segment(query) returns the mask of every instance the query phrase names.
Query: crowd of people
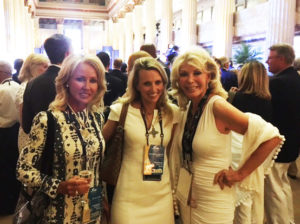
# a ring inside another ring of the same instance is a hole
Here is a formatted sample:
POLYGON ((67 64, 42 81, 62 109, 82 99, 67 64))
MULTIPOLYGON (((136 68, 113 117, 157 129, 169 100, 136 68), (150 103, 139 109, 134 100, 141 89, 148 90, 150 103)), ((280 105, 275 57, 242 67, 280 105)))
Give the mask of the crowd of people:
POLYGON ((230 70, 228 57, 214 58, 202 48, 196 47, 181 53, 178 46, 172 46, 167 53, 167 63, 161 61, 153 44, 146 44, 130 56, 126 64, 118 57, 112 63, 109 54, 103 51, 95 55, 76 55, 72 53, 70 40, 62 34, 56 34, 45 40, 44 48, 48 57, 32 53, 24 60, 18 59, 15 64, 16 74, 12 75, 12 68, 8 62, 0 61, 0 178, 7 183, 0 185, 0 216, 15 214, 20 188, 29 193, 40 191, 49 197, 49 202, 41 218, 41 223, 102 223, 121 224, 174 223, 180 221, 185 224, 245 224, 249 223, 286 224, 294 223, 292 193, 288 177, 289 166, 298 158, 300 147, 300 90, 299 59, 295 60, 294 48, 287 44, 276 44, 270 47, 267 61, 269 72, 274 74, 270 78, 263 63, 256 61, 247 62, 237 73, 230 70), (107 143, 115 133, 122 109, 127 105, 128 109, 124 126, 124 136, 122 161, 117 184, 113 188, 102 181, 100 172, 107 143), (188 192, 185 197, 176 193, 183 183, 188 192), (187 171, 192 180, 183 182, 183 170, 187 171), (45 172, 41 163, 50 163, 50 172, 45 172), (45 152, 52 148, 50 158, 44 159, 45 152), (87 206, 90 202, 96 203, 91 207, 87 206))

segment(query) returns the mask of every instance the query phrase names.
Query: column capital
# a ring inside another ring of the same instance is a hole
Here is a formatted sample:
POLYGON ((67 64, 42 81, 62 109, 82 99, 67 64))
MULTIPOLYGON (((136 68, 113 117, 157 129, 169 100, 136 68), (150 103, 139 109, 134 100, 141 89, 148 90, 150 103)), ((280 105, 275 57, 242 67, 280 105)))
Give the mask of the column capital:
POLYGON ((118 17, 112 17, 112 19, 113 23, 117 23, 118 21, 118 17))
POLYGON ((120 18, 124 18, 126 13, 125 12, 124 8, 123 10, 122 8, 119 12, 117 17, 120 18))
POLYGON ((145 0, 134 0, 134 5, 141 5, 144 1, 145 0))

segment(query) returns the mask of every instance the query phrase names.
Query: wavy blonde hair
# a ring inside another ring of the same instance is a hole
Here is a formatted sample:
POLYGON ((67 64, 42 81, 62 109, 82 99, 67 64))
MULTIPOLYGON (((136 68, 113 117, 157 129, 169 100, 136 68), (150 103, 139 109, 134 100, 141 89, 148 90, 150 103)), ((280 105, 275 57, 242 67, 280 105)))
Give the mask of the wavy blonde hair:
POLYGON ((106 90, 105 69, 99 58, 95 56, 91 55, 84 56, 78 55, 70 55, 64 60, 60 71, 58 75, 55 80, 56 88, 56 96, 54 101, 50 104, 49 108, 53 110, 57 110, 64 111, 67 107, 69 95, 69 91, 67 87, 67 83, 74 74, 76 70, 80 64, 85 64, 89 65, 94 68, 97 75, 97 79, 98 87, 97 93, 88 105, 88 109, 92 111, 98 111, 103 105, 103 97, 106 90))
POLYGON ((186 110, 189 100, 186 96, 182 90, 179 85, 179 80, 180 76, 179 72, 182 65, 188 64, 198 69, 203 73, 210 74, 210 81, 208 84, 208 88, 211 94, 218 95, 226 99, 228 95, 226 91, 224 90, 220 81, 220 71, 218 66, 214 60, 204 49, 200 48, 196 48, 188 51, 181 55, 176 58, 173 64, 172 68, 171 79, 171 83, 172 89, 170 93, 177 98, 178 102, 180 108, 186 110))
POLYGON ((269 100, 271 99, 271 95, 269 89, 269 80, 266 69, 263 64, 257 61, 251 61, 253 62, 246 63, 242 68, 238 77, 239 85, 239 91, 240 91, 247 94, 252 94, 258 97, 269 100))
POLYGON ((127 66, 128 64, 127 72, 128 70, 128 74, 132 71, 135 61, 140 58, 144 57, 148 57, 152 56, 147 52, 142 50, 140 51, 135 52, 129 56, 127 66))
POLYGON ((157 71, 160 75, 162 79, 164 87, 164 90, 157 103, 157 108, 161 108, 162 110, 168 117, 167 121, 170 121, 173 117, 173 112, 169 101, 167 92, 166 87, 168 82, 168 78, 163 67, 162 66, 157 60, 150 56, 151 57, 143 57, 136 60, 132 71, 128 79, 128 87, 124 96, 117 101, 117 102, 126 103, 131 103, 135 101, 141 102, 141 95, 137 88, 137 87, 139 83, 139 79, 140 71, 143 70, 153 70, 157 71))
POLYGON ((49 59, 43 55, 39 54, 30 54, 26 59, 21 68, 19 77, 18 77, 21 82, 28 81, 29 81, 39 75, 41 75, 36 73, 36 68, 39 66, 44 65, 48 65, 49 63, 49 59))

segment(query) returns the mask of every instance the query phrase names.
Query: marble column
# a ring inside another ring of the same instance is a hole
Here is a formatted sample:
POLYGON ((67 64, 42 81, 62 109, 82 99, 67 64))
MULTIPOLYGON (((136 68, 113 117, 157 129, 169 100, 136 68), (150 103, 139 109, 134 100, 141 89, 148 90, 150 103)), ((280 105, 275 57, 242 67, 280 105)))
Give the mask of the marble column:
POLYGON ((90 21, 86 20, 84 20, 83 22, 82 31, 82 35, 83 33, 82 37, 83 47, 83 51, 85 54, 89 53, 90 49, 90 33, 91 29, 90 25, 90 21))
POLYGON ((162 39, 160 48, 161 52, 166 52, 166 51, 168 48, 168 44, 172 43, 172 39, 173 21, 173 0, 163 0, 162 3, 162 8, 161 27, 161 37, 162 39))
POLYGON ((106 33, 107 33, 106 37, 107 35, 107 41, 106 39, 107 46, 112 46, 113 44, 113 23, 112 19, 109 19, 107 28, 106 33))
POLYGON ((124 25, 125 23, 124 18, 119 18, 118 21, 119 25, 118 27, 119 43, 119 58, 121 58, 124 62, 125 58, 125 40, 124 25))
POLYGON ((182 43, 181 50, 185 50, 190 47, 194 45, 196 45, 196 30, 197 10, 197 0, 186 0, 182 1, 183 6, 182 11, 182 24, 181 28, 182 32, 182 43))
POLYGON ((214 30, 213 51, 213 55, 217 57, 223 57, 221 56, 231 57, 232 53, 232 49, 233 29, 233 18, 235 6, 235 1, 233 0, 215 0, 214 17, 214 30))
POLYGON ((155 9, 155 0, 146 0, 144 4, 145 8, 145 12, 146 32, 146 43, 151 43, 155 44, 156 32, 156 26, 155 9))
POLYGON ((296 17, 296 0, 268 0, 269 7, 268 18, 268 24, 266 34, 266 48, 268 48, 272 45, 278 43, 287 43, 293 45, 296 17))
POLYGON ((16 31, 15 33, 16 27, 14 13, 14 0, 10 1, 4 0, 4 13, 6 33, 7 47, 6 46, 7 52, 6 58, 16 57, 12 55, 14 53, 12 52, 17 52, 15 41, 16 37, 16 31))
POLYGON ((62 18, 58 18, 60 19, 56 19, 57 27, 57 33, 61 34, 65 33, 63 32, 64 30, 64 19, 62 18))
POLYGON ((119 50, 119 31, 118 33, 119 29, 119 24, 116 19, 114 19, 113 28, 113 49, 115 50, 119 50))
POLYGON ((122 58, 126 60, 127 60, 129 56, 133 53, 133 33, 132 24, 133 26, 132 19, 132 12, 127 12, 125 18, 125 29, 126 29, 124 33, 125 33, 125 47, 126 45, 125 54, 125 58, 122 58))
POLYGON ((139 51, 140 47, 143 43, 143 9, 142 5, 136 5, 133 12, 133 23, 134 41, 134 52, 139 51))
POLYGON ((0 43, 3 43, 1 44, 0 45, 0 57, 3 58, 6 54, 8 49, 7 48, 7 34, 6 23, 5 25, 6 20, 4 6, 4 0, 0 0, 0 33, 3 35, 0 35, 0 43))

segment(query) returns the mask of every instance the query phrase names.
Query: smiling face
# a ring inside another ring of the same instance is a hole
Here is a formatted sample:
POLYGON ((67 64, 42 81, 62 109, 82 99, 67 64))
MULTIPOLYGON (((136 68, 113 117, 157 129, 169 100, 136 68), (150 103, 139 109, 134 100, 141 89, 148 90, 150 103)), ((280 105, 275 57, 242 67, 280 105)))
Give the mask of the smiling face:
POLYGON ((142 102, 145 104, 149 104, 156 105, 164 90, 164 86, 162 78, 159 72, 155 70, 140 70, 139 73, 139 79, 137 87, 138 92, 140 93, 142 102))
POLYGON ((180 67, 179 72, 179 78, 178 83, 180 88, 183 92, 187 98, 191 99, 194 105, 197 105, 205 94, 207 90, 209 81, 210 81, 210 76, 208 73, 204 73, 200 71, 200 69, 188 64, 184 64, 180 67))
POLYGON ((68 82, 69 90, 69 98, 68 102, 75 112, 80 111, 81 111, 86 108, 88 104, 92 101, 96 94, 98 89, 98 84, 97 80, 98 80, 97 74, 94 68, 86 63, 82 63, 78 65, 68 82))

